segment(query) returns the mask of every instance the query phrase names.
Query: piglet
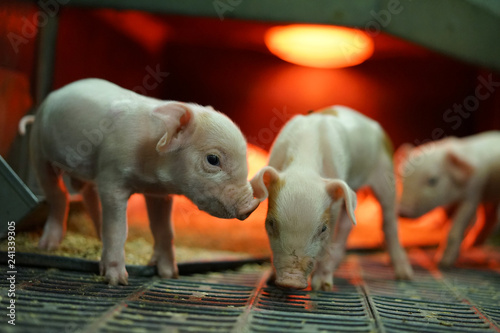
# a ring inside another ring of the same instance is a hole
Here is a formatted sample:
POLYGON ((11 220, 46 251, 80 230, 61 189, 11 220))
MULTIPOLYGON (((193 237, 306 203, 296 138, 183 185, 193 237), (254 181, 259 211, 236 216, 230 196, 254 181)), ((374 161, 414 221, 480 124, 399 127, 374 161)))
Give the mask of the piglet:
POLYGON ((85 79, 70 84, 50 94, 41 105, 34 121, 31 137, 31 156, 39 182, 51 208, 38 246, 42 249, 56 249, 64 234, 68 208, 68 195, 61 179, 63 171, 71 176, 73 186, 81 190, 83 198, 98 231, 102 230, 103 249, 100 265, 101 272, 111 284, 127 284, 128 276, 125 266, 124 247, 127 234, 126 210, 128 198, 134 193, 144 193, 151 229, 154 239, 154 253, 149 264, 156 264, 160 277, 176 277, 178 272, 174 257, 173 234, 171 222, 172 194, 185 195, 201 209, 217 217, 245 219, 258 205, 247 177, 246 142, 239 128, 227 117, 211 108, 194 104, 159 100, 143 96, 101 79, 85 79))
POLYGON ((399 160, 397 169, 402 183, 402 193, 400 198, 399 215, 403 217, 416 218, 440 206, 446 209, 452 220, 452 225, 448 235, 446 246, 438 251, 438 262, 443 267, 448 267, 453 265, 459 257, 460 248, 467 226, 474 222, 476 210, 481 203, 492 203, 496 208, 496 220, 500 217, 499 209, 500 195, 500 131, 490 131, 460 139, 453 136, 416 147, 406 143, 398 149, 397 155, 399 160))
POLYGON ((392 153, 390 141, 378 123, 349 108, 342 106, 332 106, 306 116, 297 115, 285 125, 274 142, 270 154, 269 165, 260 170, 251 181, 255 195, 260 201, 268 197, 268 211, 265 225, 272 251, 276 286, 300 289, 308 287, 308 276, 312 273, 311 287, 315 290, 331 290, 333 286, 333 275, 344 256, 347 238, 355 221, 356 195, 354 191, 363 186, 370 186, 382 207, 385 238, 394 267, 397 278, 407 279, 412 277, 412 269, 398 239, 394 182, 387 182, 387 174, 393 174, 392 153))

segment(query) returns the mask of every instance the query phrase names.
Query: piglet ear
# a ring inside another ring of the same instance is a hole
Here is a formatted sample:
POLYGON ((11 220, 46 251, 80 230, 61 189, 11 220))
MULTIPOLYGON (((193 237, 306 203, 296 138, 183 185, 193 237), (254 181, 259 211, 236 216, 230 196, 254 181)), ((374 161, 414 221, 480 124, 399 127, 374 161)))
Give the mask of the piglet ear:
POLYGON ((333 201, 338 201, 336 200, 344 199, 346 211, 349 218, 353 224, 356 224, 356 220, 354 212, 356 208, 357 202, 357 197, 355 192, 351 190, 351 189, 344 181, 337 179, 332 179, 327 181, 326 188, 327 193, 329 194, 333 201))
POLYGON ((474 171, 474 166, 467 161, 462 157, 455 152, 450 150, 446 153, 445 160, 445 166, 454 181, 463 186, 469 179, 472 175, 474 171))
POLYGON ((169 102, 167 103, 155 108, 152 113, 154 117, 156 117, 163 122, 166 128, 166 132, 157 143, 156 149, 159 153, 163 153, 175 150, 179 148, 182 142, 180 135, 186 128, 191 121, 192 123, 193 111, 185 104, 177 102, 169 102))
POLYGON ((398 147, 394 154, 394 161, 396 168, 399 168, 402 162, 403 162, 408 159, 409 156, 412 150, 415 146, 409 143, 405 143, 398 147))
POLYGON ((277 170, 270 166, 266 166, 259 171, 250 181, 254 193, 254 197, 258 199, 259 201, 263 201, 268 198, 269 194, 269 189, 271 185, 279 180, 279 174, 277 170))

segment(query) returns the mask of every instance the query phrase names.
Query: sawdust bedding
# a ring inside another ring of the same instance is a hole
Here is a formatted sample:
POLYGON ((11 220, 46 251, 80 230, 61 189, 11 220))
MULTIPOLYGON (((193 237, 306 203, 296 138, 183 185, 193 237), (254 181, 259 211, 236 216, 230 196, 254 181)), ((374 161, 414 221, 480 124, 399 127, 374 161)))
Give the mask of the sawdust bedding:
MULTIPOLYGON (((68 257, 72 257, 93 260, 99 260, 101 255, 102 245, 101 240, 98 238, 91 222, 87 215, 81 212, 71 212, 68 221, 68 229, 58 249, 51 251, 42 250, 38 249, 38 242, 42 233, 42 229, 17 233, 15 241, 16 245, 16 252, 46 254, 68 257)), ((142 228, 136 227, 129 229, 127 241, 125 245, 126 263, 134 265, 143 265, 147 264, 153 252, 153 241, 149 228, 142 228)), ((177 246, 175 248, 175 255, 177 262, 186 262, 214 260, 233 260, 249 258, 249 253, 244 253, 177 246)), ((7 251, 7 239, 0 241, 0 251, 7 251)))

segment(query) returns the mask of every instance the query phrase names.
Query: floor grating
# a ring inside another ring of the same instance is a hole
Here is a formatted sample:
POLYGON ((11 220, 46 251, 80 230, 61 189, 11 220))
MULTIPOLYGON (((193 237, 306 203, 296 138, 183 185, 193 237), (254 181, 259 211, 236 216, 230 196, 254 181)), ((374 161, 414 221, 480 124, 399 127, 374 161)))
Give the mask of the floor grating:
POLYGON ((409 254, 415 269, 415 279, 411 281, 395 281, 386 254, 350 254, 335 275, 335 288, 333 292, 292 291, 279 289, 267 283, 270 272, 257 266, 237 271, 217 272, 184 276, 176 280, 131 276, 128 286, 108 287, 100 277, 91 273, 19 266, 16 276, 16 326, 8 324, 7 307, 10 303, 7 266, 0 265, 0 295, 0 313, 4 312, 0 321, 0 332, 128 332, 288 332, 500 332, 500 270, 494 265, 463 264, 456 268, 443 271, 435 268, 430 251, 414 250, 409 254))

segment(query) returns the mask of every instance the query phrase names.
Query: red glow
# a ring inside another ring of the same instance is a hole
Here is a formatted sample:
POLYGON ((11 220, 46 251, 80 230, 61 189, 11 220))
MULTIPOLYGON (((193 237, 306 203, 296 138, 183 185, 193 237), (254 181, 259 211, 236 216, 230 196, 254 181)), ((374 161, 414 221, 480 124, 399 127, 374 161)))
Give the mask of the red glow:
MULTIPOLYGON (((378 202, 369 190, 363 190, 358 192, 358 205, 356 211, 357 224, 353 229, 348 239, 348 248, 381 248, 384 244, 384 237, 382 229, 382 219, 381 210, 378 202)), ((421 246, 434 246, 439 244, 446 240, 448 229, 447 215, 443 209, 438 208, 417 219, 413 219, 399 218, 398 222, 399 236, 401 244, 406 247, 421 246)))
MULTIPOLYGON (((218 219, 200 210, 190 201, 186 197, 179 196, 174 199, 173 217, 176 236, 176 244, 187 246, 244 252, 259 256, 270 255, 268 241, 264 226, 267 210, 267 202, 263 202, 253 214, 245 221, 218 219)), ((369 190, 359 190, 358 195, 358 205, 356 211, 357 224, 349 236, 347 244, 348 248, 366 249, 383 247, 385 243, 382 228, 381 209, 376 199, 369 190)), ((445 245, 450 224, 444 209, 438 208, 417 219, 408 219, 400 218, 398 222, 400 241, 404 247, 445 245)), ((129 225, 138 225, 148 227, 147 214, 142 196, 134 195, 129 202, 129 225)), ((248 149, 249 179, 267 163, 268 155, 266 151, 249 144, 248 149)), ((479 209, 477 222, 468 235, 462 246, 467 247, 474 242, 480 229, 484 223, 484 212, 479 209)))
POLYGON ((373 43, 370 37, 360 30, 343 27, 314 25, 291 25, 274 27, 267 31, 265 37, 265 42, 269 50, 278 57, 289 62, 296 64, 310 67, 325 68, 339 68, 353 66, 362 63, 372 55, 374 50, 373 43))
POLYGON ((111 25, 122 32, 137 43, 143 46, 147 50, 152 53, 155 53, 160 50, 170 33, 169 28, 163 21, 151 14, 133 11, 119 12, 112 10, 101 10, 96 12, 96 15, 102 18, 111 25))

